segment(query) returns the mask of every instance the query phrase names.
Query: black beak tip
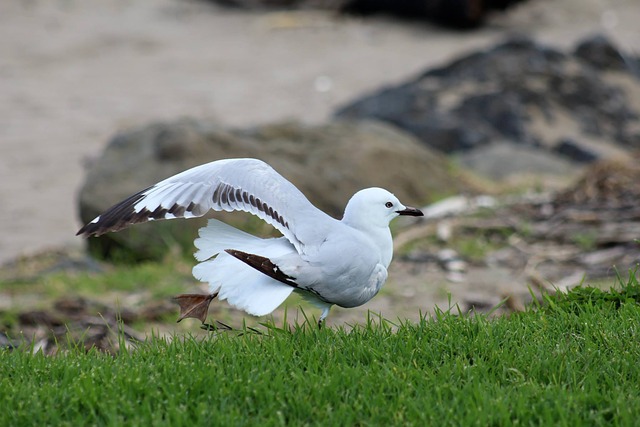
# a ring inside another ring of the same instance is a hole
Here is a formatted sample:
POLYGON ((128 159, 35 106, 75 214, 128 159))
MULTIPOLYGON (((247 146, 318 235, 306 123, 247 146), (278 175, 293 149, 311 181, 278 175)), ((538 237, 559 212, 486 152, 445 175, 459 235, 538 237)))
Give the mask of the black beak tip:
POLYGON ((398 215, 412 216, 424 216, 423 212, 420 210, 416 208, 411 207, 407 207, 405 209, 397 211, 398 215))

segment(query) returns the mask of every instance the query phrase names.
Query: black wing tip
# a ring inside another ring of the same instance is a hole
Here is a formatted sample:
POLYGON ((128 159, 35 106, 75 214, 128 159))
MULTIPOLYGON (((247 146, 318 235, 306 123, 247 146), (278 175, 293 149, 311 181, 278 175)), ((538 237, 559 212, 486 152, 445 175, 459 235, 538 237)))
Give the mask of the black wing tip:
POLYGON ((114 214, 109 210, 92 222, 88 223, 78 230, 75 236, 80 236, 88 238, 92 236, 97 237, 110 232, 117 232, 136 222, 143 222, 144 219, 137 218, 137 221, 133 219, 131 214, 126 214, 122 217, 114 214))
POLYGON ((111 226, 111 227, 101 224, 101 221, 94 223, 89 223, 82 227, 76 234, 76 236, 81 236, 87 238, 92 236, 96 237, 100 236, 109 232, 115 232, 121 230, 129 224, 125 224, 118 226, 111 226))
POLYGON ((87 226, 85 225, 74 235, 76 236, 89 237, 94 234, 88 230, 87 231, 87 226))
POLYGON ((76 234, 76 236, 81 236, 87 238, 92 236, 97 237, 107 233, 111 231, 118 231, 125 227, 111 227, 107 228, 102 226, 98 223, 89 223, 82 227, 76 234))
POLYGON ((156 213, 144 209, 139 212, 135 212, 132 207, 130 210, 118 210, 114 212, 110 210, 101 215, 97 221, 89 223, 82 227, 76 234, 86 237, 96 236, 97 237, 110 232, 117 232, 135 224, 143 223, 152 220, 160 220, 165 218, 161 216, 153 215, 156 213))
POLYGON ((146 192, 153 187, 149 187, 139 192, 134 194, 122 201, 115 204, 97 217, 92 221, 84 225, 76 234, 76 236, 90 237, 91 236, 99 236, 108 232, 121 230, 129 225, 139 222, 143 222, 149 219, 150 215, 148 210, 144 209, 140 212, 135 212, 134 206, 146 196, 146 192))
POLYGON ((86 224, 77 231, 76 236, 88 237, 93 236, 98 236, 106 231, 101 232, 99 224, 100 220, 93 220, 97 222, 91 222, 86 224))

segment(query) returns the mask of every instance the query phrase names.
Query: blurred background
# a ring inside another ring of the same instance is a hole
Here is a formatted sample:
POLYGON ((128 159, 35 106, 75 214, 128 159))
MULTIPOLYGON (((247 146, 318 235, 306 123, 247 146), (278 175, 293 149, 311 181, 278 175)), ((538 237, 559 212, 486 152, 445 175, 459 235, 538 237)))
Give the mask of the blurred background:
MULTIPOLYGON (((224 157, 247 156, 263 158, 302 188, 312 201, 338 217, 349 196, 358 188, 382 183, 410 204, 424 205, 449 198, 442 214, 454 222, 400 223, 394 231, 399 239, 397 277, 389 283, 404 297, 391 296, 368 308, 376 310, 415 299, 426 280, 443 282, 417 305, 427 311, 458 283, 465 282, 466 307, 490 305, 509 294, 523 293, 532 282, 577 284, 585 274, 604 278, 614 274, 611 265, 618 264, 623 272, 637 263, 638 216, 617 217, 621 211, 638 213, 635 186, 637 160, 629 162, 640 145, 640 3, 636 0, 462 0, 458 1, 150 0, 11 0, 0 2, 0 262, 11 281, 20 276, 19 263, 43 254, 83 252, 86 242, 74 236, 81 224, 123 196, 193 164, 224 157), (483 220, 458 218, 461 211, 507 207, 509 212, 485 214, 483 220), (571 268, 537 269, 549 252, 571 264, 571 268), (467 282, 470 269, 489 271, 485 287, 467 282), (586 224, 626 224, 616 227, 584 232, 586 224), (600 201, 611 208, 604 217, 598 215, 600 201), (609 180, 611 171, 622 171, 624 176, 609 180), (552 250, 540 245, 552 240, 558 245, 552 250), (487 247, 474 247, 477 234, 487 247), (597 253, 586 261, 578 258, 585 253, 597 253), (415 283, 408 292, 400 283, 415 283), (489 224, 486 217, 505 219, 489 224), (324 193, 337 188, 333 199, 324 193)), ((108 258, 110 250, 124 242, 92 243, 94 255, 108 258)), ((162 258, 165 249, 142 258, 162 258)))

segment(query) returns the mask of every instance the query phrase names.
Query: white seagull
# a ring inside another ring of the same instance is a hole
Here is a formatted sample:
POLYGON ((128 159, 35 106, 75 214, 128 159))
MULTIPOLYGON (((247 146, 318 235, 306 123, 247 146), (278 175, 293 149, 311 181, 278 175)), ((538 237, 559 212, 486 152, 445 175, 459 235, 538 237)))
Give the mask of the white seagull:
POLYGON ((194 243, 198 250, 194 257, 201 262, 193 268, 194 278, 209 284, 210 295, 185 294, 175 297, 181 309, 179 321, 190 316, 205 322, 210 302, 216 297, 252 315, 260 316, 272 313, 294 290, 322 310, 318 323, 320 327, 334 304, 346 308, 363 305, 376 295, 387 278, 387 269, 392 259, 393 247, 389 222, 399 215, 423 216, 421 210, 403 205, 390 191, 379 188, 366 188, 354 194, 347 204, 342 220, 336 220, 315 207, 295 186, 262 161, 255 159, 228 159, 211 162, 182 172, 143 190, 116 204, 79 230, 77 235, 90 236, 123 229, 130 225, 154 220, 199 217, 210 211, 245 211, 255 215, 275 227, 284 237, 263 239, 246 233, 212 218, 201 230, 194 243))

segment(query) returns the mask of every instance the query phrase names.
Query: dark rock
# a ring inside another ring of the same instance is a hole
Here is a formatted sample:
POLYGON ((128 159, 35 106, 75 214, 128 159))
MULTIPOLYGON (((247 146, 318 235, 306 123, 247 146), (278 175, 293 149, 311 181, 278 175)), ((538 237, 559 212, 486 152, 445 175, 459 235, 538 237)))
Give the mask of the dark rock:
POLYGON ((472 28, 481 25, 488 13, 494 10, 503 10, 525 0, 449 0, 445 1, 437 0, 211 0, 217 3, 227 6, 252 9, 320 9, 352 14, 367 15, 383 13, 414 20, 427 20, 444 25, 459 28, 472 28))
POLYGON ((597 160, 601 157, 596 153, 571 139, 566 138, 559 141, 559 143, 554 147, 554 151, 574 161, 582 163, 590 163, 597 160))
POLYGON ((54 307, 57 311, 69 317, 83 316, 87 314, 87 311, 89 303, 88 300, 82 297, 70 297, 66 298, 61 298, 55 302, 54 307))
POLYGON ((44 325, 49 327, 60 326, 64 324, 64 322, 62 318, 54 313, 48 311, 40 310, 33 310, 20 313, 18 317, 19 322, 24 325, 44 325))
MULTIPOLYGON (((489 11, 498 5, 491 1, 475 0, 450 0, 446 1, 434 0, 350 0, 345 2, 342 10, 346 12, 366 15, 380 13, 384 13, 412 19, 424 19, 444 25, 460 28, 470 28, 478 26, 483 23, 484 19, 489 11)), ((519 2, 505 0, 503 10, 507 5, 519 2)))
MULTIPOLYGON (((309 126, 297 123, 283 123, 240 130, 225 129, 215 122, 184 120, 178 122, 155 124, 118 135, 109 144, 100 159, 93 164, 80 193, 79 206, 82 223, 87 223, 113 204, 140 190, 165 178, 197 165, 222 158, 255 157, 264 160, 296 185, 315 205, 336 217, 341 217, 344 206, 353 193, 365 187, 378 186, 390 189, 401 199, 417 204, 428 202, 434 197, 458 192, 464 188, 450 171, 445 158, 433 152, 410 136, 383 123, 369 122, 338 122, 317 126, 309 126)), ((92 252, 97 255, 133 260, 161 258, 170 246, 177 245, 190 251, 198 229, 205 223, 202 219, 153 222, 134 226, 120 232, 88 239, 92 252)), ((236 226, 265 233, 272 229, 249 215, 220 213, 215 215, 236 226)))
MULTIPOLYGON (((640 83, 627 71, 620 73, 613 78, 584 61, 585 48, 579 49, 582 56, 565 53, 539 44, 527 38, 516 37, 487 50, 471 53, 441 67, 428 70, 415 79, 394 87, 388 87, 343 106, 336 113, 336 117, 352 119, 372 118, 389 122, 415 135, 423 142, 446 153, 470 150, 497 141, 528 145, 538 150, 551 149, 556 143, 559 133, 566 133, 570 128, 572 138, 594 140, 601 144, 603 153, 619 148, 631 149, 640 147, 640 119, 636 100, 640 94, 640 83)), ((604 59, 614 54, 602 48, 604 59)), ((587 154, 582 152, 582 159, 586 162, 587 154)))
POLYGON ((640 57, 634 57, 621 51, 607 38, 603 35, 598 34, 583 40, 577 45, 574 52, 575 56, 590 64, 594 67, 600 70, 607 70, 626 71, 631 73, 640 79, 640 57))
POLYGON ((481 128, 485 128, 493 126, 498 133, 511 140, 524 142, 527 137, 525 125, 526 113, 516 94, 512 93, 506 93, 497 97, 495 93, 488 93, 475 96, 470 96, 462 101, 459 106, 454 112, 461 117, 471 117, 476 116, 479 122, 477 127, 481 128))

